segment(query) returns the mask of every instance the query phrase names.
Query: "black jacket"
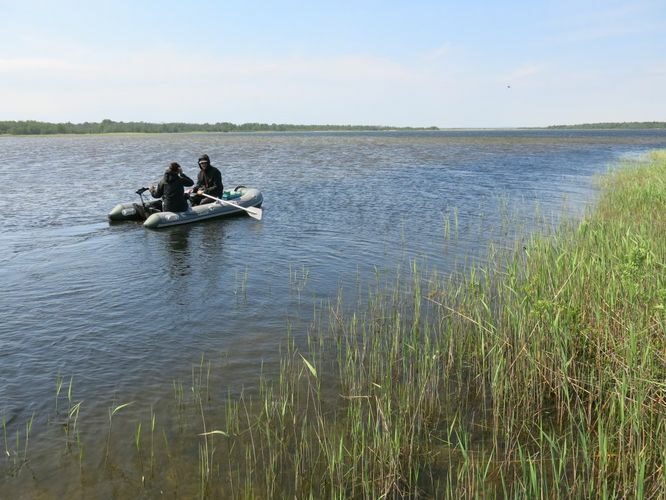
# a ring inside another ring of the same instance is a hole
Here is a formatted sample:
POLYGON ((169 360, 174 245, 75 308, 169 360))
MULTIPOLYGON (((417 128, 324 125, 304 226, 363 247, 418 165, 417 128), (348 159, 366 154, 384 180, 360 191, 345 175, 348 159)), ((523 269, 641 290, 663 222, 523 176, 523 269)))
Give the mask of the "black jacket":
POLYGON ((193 185, 194 181, 184 174, 177 174, 167 171, 159 182, 155 189, 151 189, 151 193, 153 197, 158 198, 162 197, 163 201, 163 211, 176 212, 186 211, 188 209, 187 198, 184 192, 184 187, 193 185))
POLYGON ((223 185, 221 173, 217 168, 209 164, 205 169, 200 169, 197 178, 197 183, 193 191, 195 192, 202 188, 206 194, 217 197, 221 196, 223 192, 223 185))

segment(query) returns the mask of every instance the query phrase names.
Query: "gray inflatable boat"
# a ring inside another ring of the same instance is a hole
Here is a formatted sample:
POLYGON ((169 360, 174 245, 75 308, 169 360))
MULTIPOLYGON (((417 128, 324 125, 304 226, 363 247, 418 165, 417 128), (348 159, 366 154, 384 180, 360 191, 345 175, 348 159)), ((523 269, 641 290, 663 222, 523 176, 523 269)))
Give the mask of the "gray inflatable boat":
POLYGON ((141 198, 141 203, 125 203, 116 205, 108 215, 110 221, 144 220, 144 227, 155 229, 196 222, 209 219, 246 213, 256 219, 260 220, 262 215, 261 206, 263 202, 263 195, 258 189, 239 186, 232 191, 225 191, 222 198, 212 198, 214 202, 191 207, 186 212, 161 212, 161 200, 155 200, 144 202, 142 194, 146 189, 142 188, 136 192, 141 198))

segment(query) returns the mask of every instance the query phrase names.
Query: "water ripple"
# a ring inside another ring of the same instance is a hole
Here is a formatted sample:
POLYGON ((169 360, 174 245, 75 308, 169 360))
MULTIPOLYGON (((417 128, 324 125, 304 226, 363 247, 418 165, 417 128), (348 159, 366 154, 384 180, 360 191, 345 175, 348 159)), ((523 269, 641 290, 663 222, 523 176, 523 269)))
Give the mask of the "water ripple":
POLYGON ((567 131, 467 132, 325 134, 213 134, 34 137, 0 137, 4 165, 0 172, 1 225, 0 256, 0 380, 0 412, 12 423, 37 410, 47 414, 52 404, 56 375, 74 376, 77 397, 104 408, 117 390, 129 395, 171 383, 172 378, 189 375, 190 363, 202 354, 233 353, 226 372, 230 380, 246 380, 259 372, 262 362, 274 362, 287 331, 302 337, 310 326, 314 307, 336 296, 340 286, 354 288, 360 283, 372 283, 376 273, 416 259, 443 273, 482 256, 490 240, 505 244, 520 228, 537 229, 554 225, 563 213, 579 214, 594 197, 593 177, 616 159, 666 145, 664 131, 574 133, 567 131), (196 173, 195 159, 204 151, 221 170, 227 189, 240 184, 259 187, 265 196, 263 221, 242 217, 150 232, 137 223, 108 225, 105 214, 118 202, 139 201, 135 189, 156 182, 169 162, 178 161, 191 176, 196 173), (30 186, 30 193, 17 199, 17 186, 30 186), (43 181, 35 186, 34 171, 43 181))

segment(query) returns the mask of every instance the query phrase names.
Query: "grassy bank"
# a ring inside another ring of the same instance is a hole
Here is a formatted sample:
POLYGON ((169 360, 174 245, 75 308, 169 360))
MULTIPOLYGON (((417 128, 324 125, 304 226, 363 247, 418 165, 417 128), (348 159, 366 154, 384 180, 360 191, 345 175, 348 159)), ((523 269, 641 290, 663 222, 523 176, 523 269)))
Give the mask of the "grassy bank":
MULTIPOLYGON (((63 472, 73 477, 65 492, 104 491, 121 496, 173 494, 181 496, 259 498, 525 497, 620 497, 657 498, 666 496, 666 234, 666 153, 654 153, 647 161, 628 164, 601 179, 603 191, 596 209, 581 222, 563 224, 555 235, 537 237, 511 254, 496 255, 489 266, 470 270, 464 277, 423 276, 416 267, 399 272, 393 287, 376 286, 366 308, 350 315, 341 303, 317 316, 307 345, 285 344, 278 376, 264 376, 255 395, 232 397, 210 381, 212 366, 204 361, 193 370, 191 383, 174 383, 174 403, 166 414, 117 401, 110 409, 104 438, 88 446, 76 399, 68 396, 60 411, 67 419, 63 472)), ((28 443, 19 431, 4 440, 12 482, 19 487, 39 489, 21 466, 28 454, 28 443)))

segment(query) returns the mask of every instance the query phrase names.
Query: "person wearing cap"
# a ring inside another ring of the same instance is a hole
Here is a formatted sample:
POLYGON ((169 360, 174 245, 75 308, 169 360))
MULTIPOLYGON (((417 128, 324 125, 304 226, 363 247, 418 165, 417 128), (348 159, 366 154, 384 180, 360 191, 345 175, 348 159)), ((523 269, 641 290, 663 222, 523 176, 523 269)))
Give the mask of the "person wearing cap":
POLYGON ((188 187, 194 184, 193 180, 183 173, 181 166, 177 162, 172 162, 167 169, 157 186, 150 186, 150 194, 155 198, 162 198, 162 210, 172 212, 182 212, 188 210, 187 197, 185 193, 184 187, 188 187))
POLYGON ((221 173, 218 169, 211 165, 208 154, 204 154, 199 158, 198 162, 200 170, 197 177, 197 182, 191 193, 190 198, 193 206, 208 203, 215 202, 211 199, 202 195, 204 194, 220 198, 223 192, 223 186, 221 173))

